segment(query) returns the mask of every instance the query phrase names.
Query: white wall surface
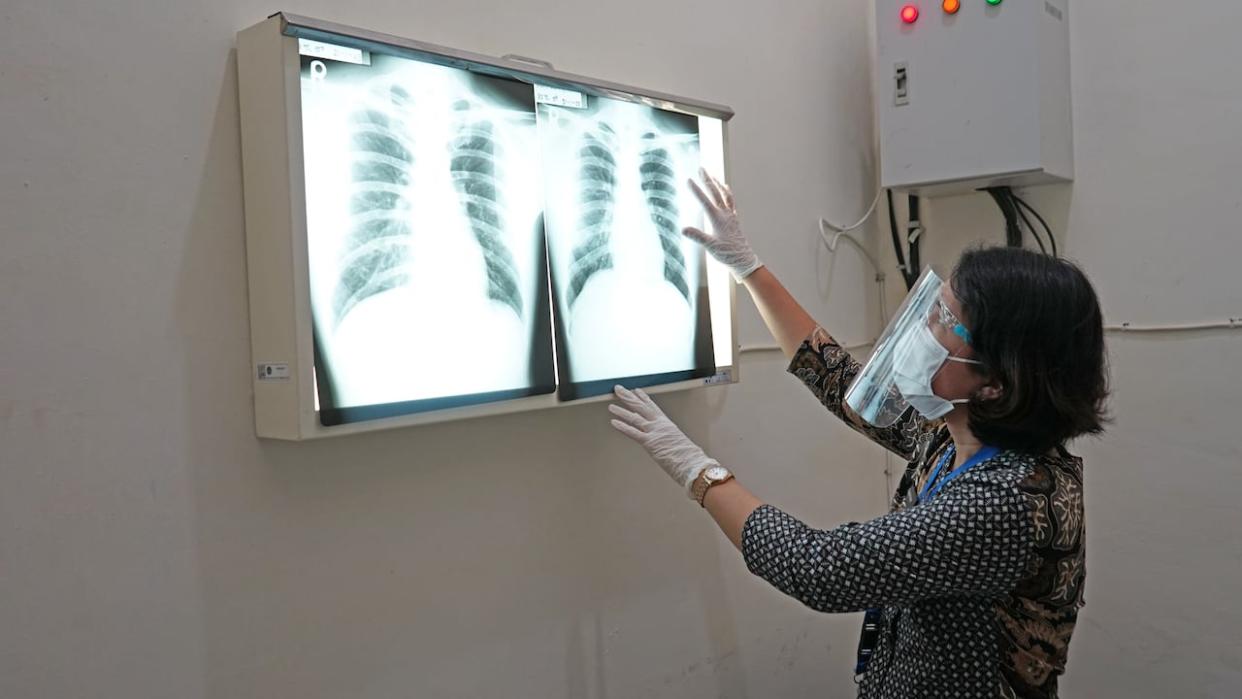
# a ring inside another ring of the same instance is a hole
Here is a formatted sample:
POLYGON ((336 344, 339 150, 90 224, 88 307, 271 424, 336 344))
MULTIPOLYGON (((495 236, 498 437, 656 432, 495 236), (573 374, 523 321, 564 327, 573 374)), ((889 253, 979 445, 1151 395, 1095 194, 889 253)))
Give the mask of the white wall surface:
MULTIPOLYGON (((601 405, 301 444, 263 443, 253 437, 233 33, 281 9, 487 53, 538 55, 567 70, 731 104, 734 182, 746 227, 762 255, 806 305, 843 341, 865 339, 877 332, 872 277, 848 248, 833 265, 814 240, 814 217, 852 218, 871 196, 868 3, 857 1, 568 3, 555 0, 264 4, 246 2, 2 0, 0 10, 0 693, 2 697, 847 697, 857 618, 817 616, 755 581, 708 521, 633 447, 610 433, 601 405)), ((1190 337, 1111 338, 1117 424, 1105 439, 1077 447, 1088 458, 1089 601, 1073 646, 1065 694, 1088 697, 1231 697, 1242 680, 1241 612, 1233 596, 1242 582, 1242 455, 1237 440, 1242 338, 1210 332, 1190 337)), ((1072 6, 1078 183, 1030 193, 1096 282, 1112 320, 1175 322, 1242 314, 1240 212, 1242 82, 1229 79, 1242 12, 1233 2, 1164 4, 1093 0, 1072 6)), ((824 417, 773 355, 748 355, 741 386, 669 396, 669 413, 761 495, 821 527, 878 513, 884 500, 884 462, 876 450, 824 417)), ((928 211, 930 258, 948 263, 969 239, 1000 239, 999 217, 981 197, 938 201, 928 211)), ((743 304, 743 343, 767 342, 754 311, 743 304)))
MULTIPOLYGON (((0 697, 30 697, 757 697, 846 695, 858 619, 817 617, 754 579, 710 523, 637 448, 612 433, 601 405, 304 444, 263 443, 253 437, 234 34, 279 9, 496 55, 511 52, 544 58, 567 70, 729 104, 739 112, 732 129, 734 185, 759 249, 813 310, 853 341, 874 334, 867 276, 846 252, 830 280, 812 234, 822 207, 855 216, 871 193, 867 13, 862 2, 713 2, 568 3, 555 0, 263 4, 254 2, 5 0, 0 5, 0 588, 0 697)), ((824 526, 876 514, 884 502, 883 462, 876 450, 829 421, 772 354, 748 356, 741 386, 673 396, 664 401, 671 414, 760 493, 824 526)), ((756 315, 746 302, 743 340, 766 341, 756 315)))

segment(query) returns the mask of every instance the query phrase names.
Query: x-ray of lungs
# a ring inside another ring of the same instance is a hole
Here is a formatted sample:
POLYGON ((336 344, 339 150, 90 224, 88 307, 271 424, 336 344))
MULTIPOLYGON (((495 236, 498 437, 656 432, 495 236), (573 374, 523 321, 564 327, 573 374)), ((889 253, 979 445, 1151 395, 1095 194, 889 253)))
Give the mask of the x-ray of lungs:
POLYGON ((710 375, 715 371, 703 252, 680 234, 685 225, 702 226, 702 209, 685 182, 699 171, 698 118, 605 98, 592 97, 583 108, 539 104, 538 118, 547 203, 545 214, 557 320, 561 397, 570 399, 607 392, 616 381, 639 385, 710 375))
POLYGON ((552 392, 555 386, 542 215, 543 194, 534 99, 530 85, 375 53, 370 66, 304 61, 302 85, 310 288, 315 331, 319 398, 324 420, 350 421, 349 411, 403 403, 405 413, 426 401, 425 409, 552 392))

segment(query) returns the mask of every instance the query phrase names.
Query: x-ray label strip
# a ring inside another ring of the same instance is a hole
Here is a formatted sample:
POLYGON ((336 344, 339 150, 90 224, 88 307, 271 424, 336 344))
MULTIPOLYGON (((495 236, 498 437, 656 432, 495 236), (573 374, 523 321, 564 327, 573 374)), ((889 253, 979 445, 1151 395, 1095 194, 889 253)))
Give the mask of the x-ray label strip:
POLYGON ((305 56, 367 66, 371 66, 371 59, 369 51, 301 38, 299 42, 299 53, 305 56))
POLYGON ((583 109, 587 108, 587 99, 585 94, 575 91, 539 85, 534 85, 535 101, 539 103, 568 108, 583 109))

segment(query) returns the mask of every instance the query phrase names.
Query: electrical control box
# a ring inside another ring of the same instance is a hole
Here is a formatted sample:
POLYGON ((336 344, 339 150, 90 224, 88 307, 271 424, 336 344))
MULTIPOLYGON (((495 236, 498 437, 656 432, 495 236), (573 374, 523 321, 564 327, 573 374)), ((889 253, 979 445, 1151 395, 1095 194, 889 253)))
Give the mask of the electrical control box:
POLYGON ((1023 186, 1070 181, 1073 174, 1068 0, 875 0, 877 15, 876 111, 879 120, 882 186, 929 196, 963 193, 987 186, 1023 186))

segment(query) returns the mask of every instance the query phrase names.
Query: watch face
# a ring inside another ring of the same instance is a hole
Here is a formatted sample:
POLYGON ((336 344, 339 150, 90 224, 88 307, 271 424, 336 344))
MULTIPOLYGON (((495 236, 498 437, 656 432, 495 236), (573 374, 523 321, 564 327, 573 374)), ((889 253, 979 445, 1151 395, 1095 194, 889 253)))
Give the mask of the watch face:
POLYGON ((712 481, 718 481, 728 476, 727 468, 719 467, 713 467, 707 470, 706 477, 712 481))

